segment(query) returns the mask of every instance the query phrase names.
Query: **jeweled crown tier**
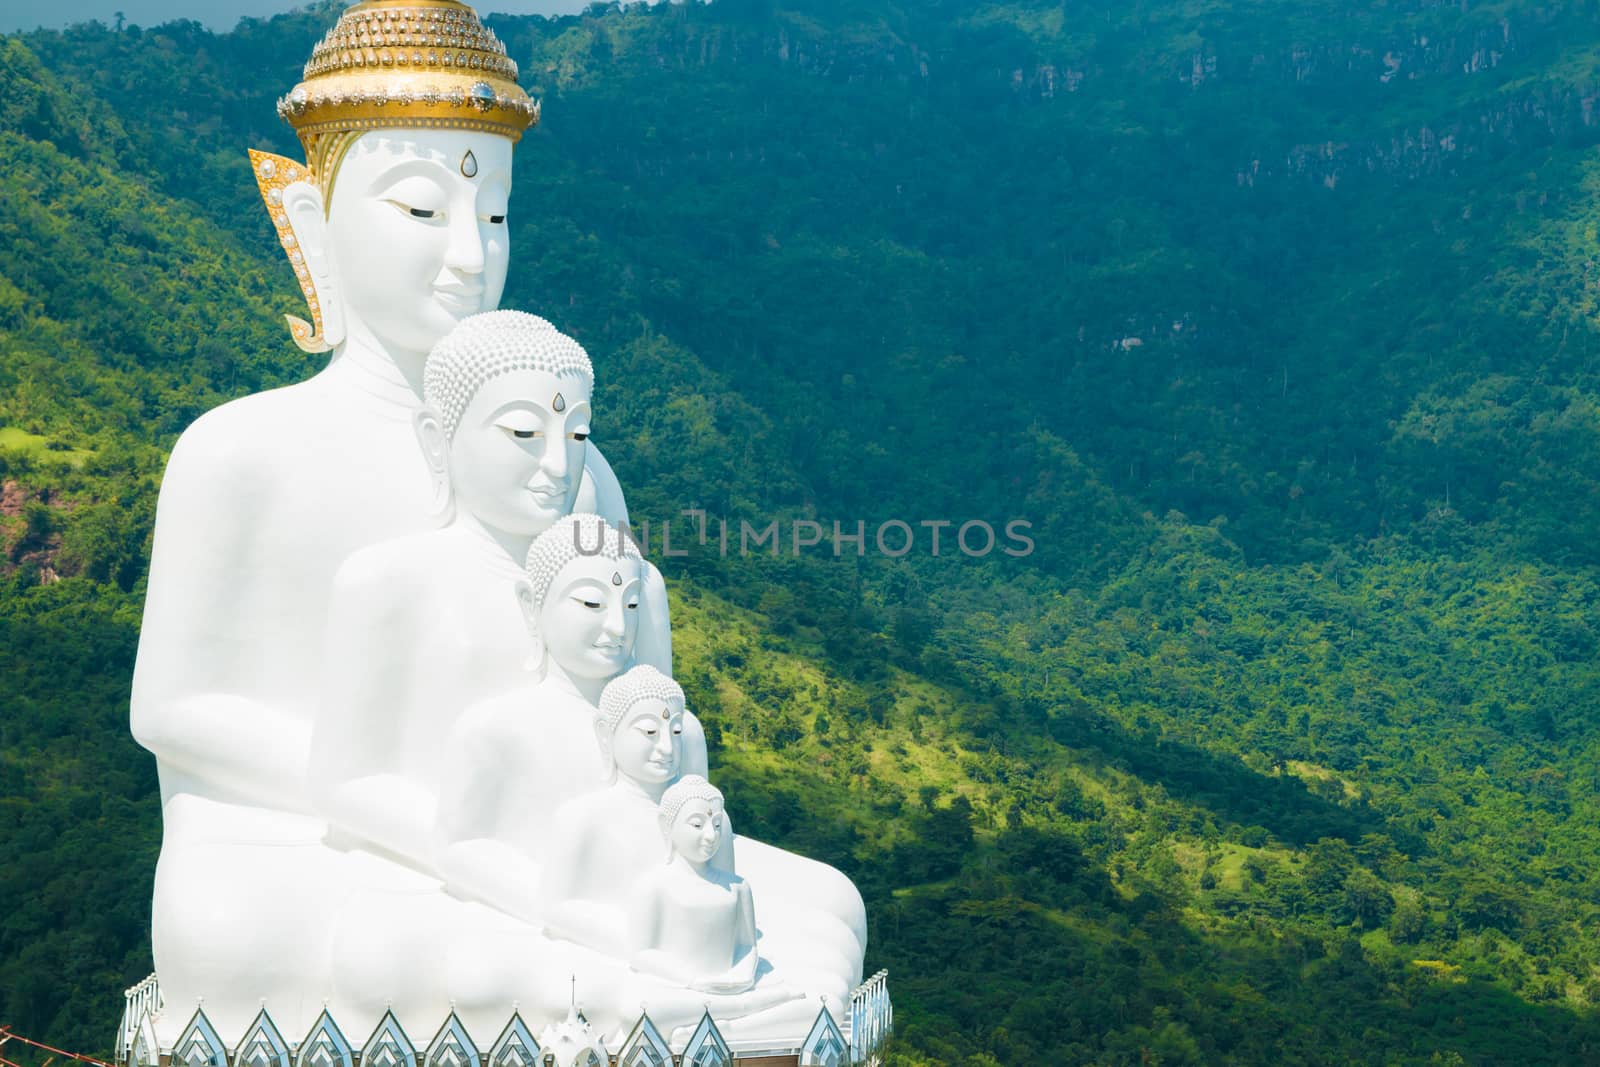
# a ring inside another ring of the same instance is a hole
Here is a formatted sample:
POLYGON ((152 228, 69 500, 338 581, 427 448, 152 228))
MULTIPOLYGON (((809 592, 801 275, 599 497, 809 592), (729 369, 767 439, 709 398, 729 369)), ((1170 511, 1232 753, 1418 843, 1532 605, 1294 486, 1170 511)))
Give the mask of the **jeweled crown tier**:
POLYGON ((279 114, 299 133, 314 171, 318 169, 313 146, 320 134, 383 128, 478 128, 516 139, 539 118, 539 107, 517 83, 518 68, 494 33, 483 25, 471 7, 449 0, 369 0, 348 10, 315 48, 300 83, 278 103, 279 114))

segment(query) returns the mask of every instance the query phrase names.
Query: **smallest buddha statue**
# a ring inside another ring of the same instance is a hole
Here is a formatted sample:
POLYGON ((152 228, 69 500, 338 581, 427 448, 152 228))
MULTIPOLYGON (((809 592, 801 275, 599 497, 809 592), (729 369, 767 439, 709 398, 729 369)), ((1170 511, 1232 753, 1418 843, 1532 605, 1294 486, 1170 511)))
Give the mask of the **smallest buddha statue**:
POLYGON ((659 805, 658 823, 667 844, 667 862, 648 874, 636 887, 632 915, 635 969, 673 980, 695 989, 720 993, 739 993, 754 986, 760 965, 753 897, 744 879, 713 864, 727 834, 724 795, 704 777, 686 774, 666 790, 659 805))

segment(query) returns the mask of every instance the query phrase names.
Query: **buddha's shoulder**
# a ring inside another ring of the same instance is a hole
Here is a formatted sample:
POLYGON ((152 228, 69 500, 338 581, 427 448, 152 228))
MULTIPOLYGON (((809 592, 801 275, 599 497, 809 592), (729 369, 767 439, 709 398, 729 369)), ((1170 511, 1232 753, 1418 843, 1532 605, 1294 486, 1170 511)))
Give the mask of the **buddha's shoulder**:
POLYGON ((309 382, 239 397, 203 414, 179 436, 168 463, 167 478, 211 472, 225 472, 230 476, 279 466, 298 450, 308 420, 321 406, 309 382))

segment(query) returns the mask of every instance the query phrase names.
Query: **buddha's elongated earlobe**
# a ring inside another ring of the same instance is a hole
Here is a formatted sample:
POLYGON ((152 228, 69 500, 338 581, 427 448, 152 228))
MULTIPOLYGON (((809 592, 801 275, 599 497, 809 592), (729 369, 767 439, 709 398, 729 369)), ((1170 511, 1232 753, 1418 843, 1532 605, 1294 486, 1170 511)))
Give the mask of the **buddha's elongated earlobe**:
POLYGON ((431 489, 430 514, 447 522, 451 511, 452 497, 449 473, 449 444, 439 417, 431 408, 424 406, 413 414, 413 427, 429 472, 431 489))
POLYGON ((536 601, 531 583, 525 579, 519 579, 515 588, 515 593, 530 640, 530 652, 524 663, 525 669, 542 677, 545 672, 548 659, 538 622, 536 601))
POLYGON ((315 323, 321 329, 315 336, 301 337, 303 322, 297 328, 295 318, 289 317, 297 343, 307 351, 324 351, 335 347, 345 339, 346 326, 342 294, 338 290, 323 193, 312 181, 303 179, 289 184, 281 190, 282 209, 294 245, 287 250, 303 288, 308 288, 307 299, 311 306, 315 323))
POLYGON ((611 728, 605 721, 597 719, 594 724, 595 733, 602 760, 602 781, 606 784, 614 784, 617 779, 618 772, 612 749, 612 737, 611 728))

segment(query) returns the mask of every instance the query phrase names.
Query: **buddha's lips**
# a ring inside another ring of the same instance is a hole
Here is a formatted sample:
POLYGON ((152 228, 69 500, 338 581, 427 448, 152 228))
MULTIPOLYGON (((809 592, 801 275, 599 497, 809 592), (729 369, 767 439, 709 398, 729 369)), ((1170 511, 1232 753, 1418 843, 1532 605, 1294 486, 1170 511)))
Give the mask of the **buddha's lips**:
POLYGON ((481 286, 434 286, 435 298, 447 306, 466 310, 477 311, 481 306, 485 288, 481 286))
POLYGON ((530 485, 525 488, 530 494, 543 500, 551 500, 561 497, 566 491, 566 486, 550 485, 530 485))

